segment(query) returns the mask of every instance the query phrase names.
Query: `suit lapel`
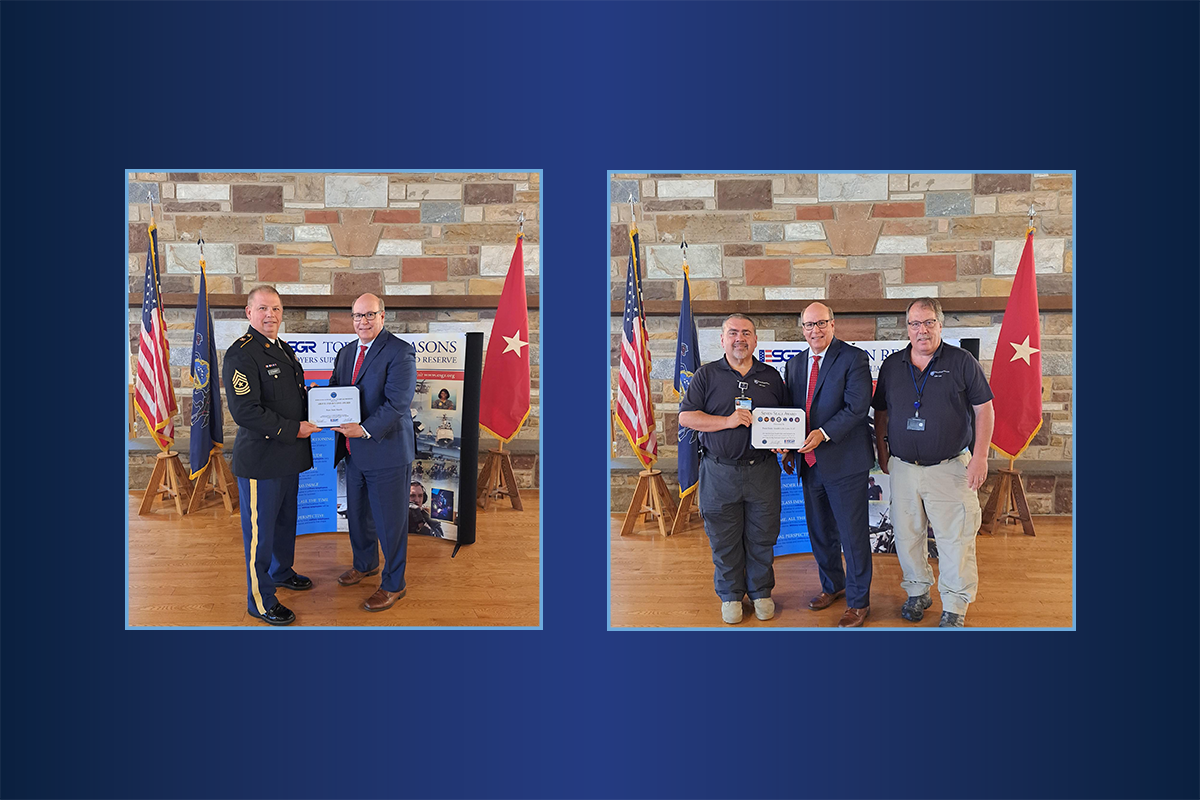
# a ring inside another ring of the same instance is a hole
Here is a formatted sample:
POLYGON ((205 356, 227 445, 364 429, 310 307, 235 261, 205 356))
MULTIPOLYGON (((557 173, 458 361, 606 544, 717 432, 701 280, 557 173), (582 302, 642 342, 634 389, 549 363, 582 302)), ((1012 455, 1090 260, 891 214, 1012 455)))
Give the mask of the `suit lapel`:
POLYGON ((335 363, 335 368, 339 384, 345 386, 350 385, 353 368, 353 363, 355 359, 359 345, 359 341, 356 338, 353 343, 349 343, 342 348, 335 363))
POLYGON ((362 381, 370 364, 378 357, 381 351, 387 347, 390 334, 384 329, 372 343, 367 352, 362 365, 359 371, 358 382, 362 381))
POLYGON ((799 384, 798 388, 801 407, 803 406, 803 402, 807 397, 807 387, 811 366, 811 349, 806 349, 792 359, 794 361, 799 360, 801 365, 797 369, 798 374, 796 379, 799 384))
POLYGON ((814 394, 814 403, 819 392, 832 365, 836 359, 840 348, 840 341, 834 338, 827 349, 822 361, 818 376, 816 387, 814 394))

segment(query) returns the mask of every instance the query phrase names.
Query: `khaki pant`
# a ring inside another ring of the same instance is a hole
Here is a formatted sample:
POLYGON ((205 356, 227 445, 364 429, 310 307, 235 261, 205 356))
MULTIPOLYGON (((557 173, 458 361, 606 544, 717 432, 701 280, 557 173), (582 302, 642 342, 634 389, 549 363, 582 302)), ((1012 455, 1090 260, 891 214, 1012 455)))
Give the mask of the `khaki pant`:
POLYGON ((903 574, 902 586, 910 597, 921 596, 933 586, 934 576, 928 561, 927 541, 927 525, 931 524, 937 544, 940 576, 939 585, 943 611, 964 615, 969 604, 975 599, 978 581, 975 538, 981 523, 982 515, 977 494, 968 487, 966 474, 970 455, 963 453, 949 461, 935 466, 915 466, 891 456, 888 465, 892 492, 890 505, 897 553, 903 574))

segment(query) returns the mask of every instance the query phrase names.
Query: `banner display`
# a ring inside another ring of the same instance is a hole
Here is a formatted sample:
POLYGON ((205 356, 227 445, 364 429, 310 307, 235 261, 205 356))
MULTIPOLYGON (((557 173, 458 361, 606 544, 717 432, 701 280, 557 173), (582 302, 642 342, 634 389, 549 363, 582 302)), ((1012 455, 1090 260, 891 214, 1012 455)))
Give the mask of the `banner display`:
MULTIPOLYGON (((791 553, 812 552, 805 517, 802 490, 794 476, 781 472, 782 507, 780 535, 774 550, 776 556, 791 553)), ((889 519, 890 487, 889 477, 876 465, 871 469, 864 491, 868 492, 871 547, 873 553, 895 553, 894 537, 889 519)), ((808 349, 806 341, 779 342, 760 340, 754 357, 784 374, 787 362, 799 353, 808 349)), ((882 364, 891 354, 905 349, 910 342, 906 339, 886 341, 853 341, 848 343, 867 352, 873 390, 882 364)), ((874 408, 869 411, 872 449, 875 449, 874 408)), ((930 556, 936 558, 936 548, 930 528, 930 556)), ((956 346, 960 345, 960 339, 943 337, 943 341, 956 346)))
MULTIPOLYGON (((804 504, 802 484, 798 477, 799 466, 791 476, 782 470, 782 456, 777 456, 781 463, 781 512, 780 533, 773 551, 775 556, 797 553, 812 553, 804 504)), ((804 341, 775 342, 760 339, 755 355, 758 360, 776 369, 783 378, 788 360, 808 347, 804 341)))
MULTIPOLYGON (((458 540, 458 511, 461 500, 460 477, 462 473, 464 380, 466 367, 465 335, 404 334, 400 336, 417 348, 417 383, 412 406, 417 455, 413 465, 413 480, 420 482, 424 491, 419 511, 421 520, 409 533, 419 533, 452 540, 458 540)), ((467 501, 474 504, 474 494, 467 501)))
MULTIPOLYGON (((340 482, 334 464, 336 432, 330 430, 323 430, 312 435, 313 468, 301 474, 299 478, 297 535, 347 530, 344 516, 339 515, 339 485, 344 499, 344 482, 340 482)), ((345 344, 358 340, 355 334, 322 334, 281 332, 280 336, 293 350, 304 371, 306 385, 314 383, 323 386, 327 385, 337 353, 345 344)), ((341 509, 344 515, 344 501, 341 509)))
MULTIPOLYGON (((473 419, 465 421, 468 429, 477 428, 478 400, 467 402, 467 336, 463 334, 404 334, 396 334, 417 349, 417 384, 411 408, 416 444, 413 479, 422 483, 420 503, 410 505, 410 532, 466 543, 474 542, 474 514, 468 514, 469 520, 460 519, 459 510, 464 487, 469 495, 467 506, 473 511, 478 434, 471 438, 468 463, 463 463, 464 408, 474 407, 473 419), (470 536, 462 536, 460 526, 469 521, 470 536), (470 486, 462 487, 464 471, 471 476, 470 486)), ((325 430, 312 436, 314 467, 300 476, 298 534, 347 531, 345 465, 334 466, 335 431, 325 430)), ((355 333, 337 334, 280 333, 293 349, 305 372, 305 382, 327 385, 339 349, 357 340, 355 333)), ((478 357, 473 369, 478 372, 478 357)))

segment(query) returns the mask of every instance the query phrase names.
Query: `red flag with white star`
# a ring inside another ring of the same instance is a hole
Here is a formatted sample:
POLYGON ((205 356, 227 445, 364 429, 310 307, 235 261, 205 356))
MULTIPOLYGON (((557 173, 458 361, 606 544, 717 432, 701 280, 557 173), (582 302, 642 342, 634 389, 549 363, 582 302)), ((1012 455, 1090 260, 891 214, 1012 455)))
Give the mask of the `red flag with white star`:
POLYGON ((1033 255, 1033 231, 1031 227, 1027 236, 1001 326, 1000 335, 993 361, 990 384, 994 395, 995 425, 991 444, 1000 454, 1015 459, 1025 450, 1042 425, 1042 373, 1038 298, 1033 255))
POLYGON ((499 302, 486 354, 481 384, 480 427, 506 443, 514 438, 530 412, 530 363, 527 304, 523 258, 523 235, 519 235, 499 302))

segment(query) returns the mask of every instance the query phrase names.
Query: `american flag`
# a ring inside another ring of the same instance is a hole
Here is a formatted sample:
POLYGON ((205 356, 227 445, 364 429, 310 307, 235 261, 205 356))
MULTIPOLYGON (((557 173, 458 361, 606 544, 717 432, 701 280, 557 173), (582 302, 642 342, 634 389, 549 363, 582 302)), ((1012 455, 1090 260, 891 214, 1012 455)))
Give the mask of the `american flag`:
POLYGON ((616 401, 616 420, 644 466, 648 468, 657 458, 657 443, 654 430, 654 415, 649 386, 650 363, 642 295, 637 225, 631 225, 630 236, 631 251, 629 260, 622 333, 619 380, 616 401))
POLYGON ((161 311, 157 249, 157 230, 152 218, 148 232, 149 240, 143 296, 142 317, 137 367, 135 401, 138 411, 159 447, 165 451, 174 443, 173 416, 178 410, 169 370, 169 347, 166 337, 166 325, 161 311))

